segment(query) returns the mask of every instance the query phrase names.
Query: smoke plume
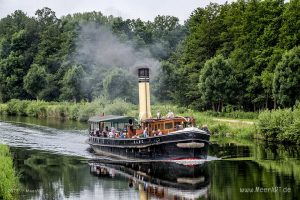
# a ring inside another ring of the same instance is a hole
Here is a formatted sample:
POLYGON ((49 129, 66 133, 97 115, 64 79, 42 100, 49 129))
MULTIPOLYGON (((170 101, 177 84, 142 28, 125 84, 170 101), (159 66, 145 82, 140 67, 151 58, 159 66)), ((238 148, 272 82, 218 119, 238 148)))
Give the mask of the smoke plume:
POLYGON ((126 70, 135 75, 137 67, 144 67, 146 66, 150 68, 151 78, 153 79, 160 66, 159 61, 153 58, 149 50, 147 49, 141 49, 137 50, 134 46, 133 41, 122 41, 118 37, 114 35, 110 29, 104 26, 97 25, 93 23, 80 25, 79 35, 76 44, 76 50, 77 54, 75 59, 77 63, 84 65, 88 73, 91 74, 95 71, 95 73, 101 72, 103 73, 113 68, 120 68, 126 70))

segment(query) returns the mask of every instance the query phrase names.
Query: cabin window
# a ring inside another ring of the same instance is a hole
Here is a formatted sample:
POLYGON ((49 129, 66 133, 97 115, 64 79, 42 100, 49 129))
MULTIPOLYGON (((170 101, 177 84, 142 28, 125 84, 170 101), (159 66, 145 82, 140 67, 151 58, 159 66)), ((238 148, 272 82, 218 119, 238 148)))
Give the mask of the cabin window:
POLYGON ((175 126, 180 125, 182 124, 179 122, 175 122, 175 126))
POLYGON ((165 129, 172 129, 173 128, 173 124, 171 123, 165 123, 165 129))

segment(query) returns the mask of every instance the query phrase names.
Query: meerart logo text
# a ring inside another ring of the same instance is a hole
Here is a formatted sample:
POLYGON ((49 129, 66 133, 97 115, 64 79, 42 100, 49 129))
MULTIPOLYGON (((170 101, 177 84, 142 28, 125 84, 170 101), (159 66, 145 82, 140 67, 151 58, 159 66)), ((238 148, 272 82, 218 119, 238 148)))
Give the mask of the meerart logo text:
POLYGON ((247 188, 240 188, 240 192, 243 193, 268 193, 272 192, 270 193, 283 192, 291 192, 291 188, 287 187, 280 187, 274 186, 276 187, 263 187, 247 188))

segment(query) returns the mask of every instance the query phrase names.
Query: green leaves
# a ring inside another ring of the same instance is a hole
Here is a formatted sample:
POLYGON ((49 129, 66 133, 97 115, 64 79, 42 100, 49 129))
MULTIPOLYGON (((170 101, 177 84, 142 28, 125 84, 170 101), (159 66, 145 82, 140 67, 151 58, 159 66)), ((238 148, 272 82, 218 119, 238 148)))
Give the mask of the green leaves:
POLYGON ((300 144, 300 109, 299 105, 294 107, 294 109, 288 108, 290 109, 279 109, 271 111, 264 111, 259 114, 258 121, 258 126, 259 132, 263 137, 266 140, 300 144))
POLYGON ((201 96, 201 100, 204 106, 211 108, 215 111, 221 111, 223 106, 231 102, 234 98, 234 89, 237 82, 235 78, 235 73, 233 70, 229 60, 224 59, 224 56, 219 55, 206 61, 203 68, 200 73, 199 84, 199 92, 201 96))
POLYGON ((282 106, 285 107, 289 107, 293 106, 300 97, 299 91, 300 89, 300 47, 298 46, 285 53, 282 58, 282 59, 277 65, 275 70, 273 86, 273 93, 275 97, 277 102, 282 106))
POLYGON ((41 92, 45 87, 46 89, 47 83, 46 78, 47 74, 44 68, 39 66, 35 64, 33 64, 30 68, 27 74, 24 78, 24 88, 26 91, 37 99, 38 99, 41 92))
POLYGON ((82 99, 83 93, 82 84, 84 84, 83 77, 84 77, 84 73, 83 68, 79 65, 75 65, 66 72, 61 83, 62 83, 62 86, 60 98, 62 100, 72 100, 75 102, 79 101, 82 99))

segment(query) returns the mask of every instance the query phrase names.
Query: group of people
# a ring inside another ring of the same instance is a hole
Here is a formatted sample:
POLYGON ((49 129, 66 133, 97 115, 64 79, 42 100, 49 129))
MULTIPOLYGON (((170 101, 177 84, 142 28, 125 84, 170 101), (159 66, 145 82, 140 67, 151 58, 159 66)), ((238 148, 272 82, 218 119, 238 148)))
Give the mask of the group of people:
MULTIPOLYGON (((126 138, 126 134, 123 130, 117 131, 113 126, 109 132, 108 127, 106 127, 103 131, 95 130, 91 132, 92 137, 93 136, 100 137, 117 138, 126 138)), ((132 138, 138 138, 142 137, 146 138, 150 136, 158 136, 163 134, 161 130, 159 129, 155 131, 156 130, 152 130, 150 135, 148 128, 149 127, 145 127, 145 128, 142 134, 138 134, 133 136, 132 138)))
POLYGON ((153 136, 163 135, 161 134, 163 134, 161 130, 160 129, 156 130, 158 131, 152 130, 151 135, 150 134, 148 128, 149 127, 145 127, 142 134, 137 134, 132 137, 133 138, 139 138, 141 137, 146 138, 150 136, 148 135, 153 136))
POLYGON ((91 134, 93 136, 101 137, 118 138, 125 138, 126 135, 123 130, 117 131, 113 126, 109 132, 109 130, 107 126, 103 131, 97 130, 92 131, 91 134))
MULTIPOLYGON (((174 118, 175 116, 173 112, 169 110, 169 111, 166 116, 166 118, 174 118)), ((158 110, 156 114, 157 116, 156 115, 157 119, 161 119, 161 114, 159 110, 158 110)))

